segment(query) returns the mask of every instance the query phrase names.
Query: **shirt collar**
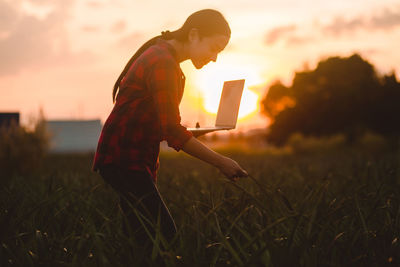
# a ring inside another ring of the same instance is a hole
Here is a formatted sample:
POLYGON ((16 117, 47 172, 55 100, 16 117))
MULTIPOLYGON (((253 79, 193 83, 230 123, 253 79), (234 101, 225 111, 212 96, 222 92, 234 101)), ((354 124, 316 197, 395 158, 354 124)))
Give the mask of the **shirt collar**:
POLYGON ((171 54, 176 61, 179 70, 181 74, 181 80, 183 81, 183 85, 184 87, 184 82, 186 78, 182 70, 181 70, 179 62, 178 63, 177 53, 174 47, 163 39, 159 38, 156 42, 156 44, 161 46, 162 47, 166 48, 171 54))
POLYGON ((160 38, 158 39, 157 40, 156 44, 161 46, 167 49, 175 59, 178 62, 177 52, 174 47, 165 40, 160 38))

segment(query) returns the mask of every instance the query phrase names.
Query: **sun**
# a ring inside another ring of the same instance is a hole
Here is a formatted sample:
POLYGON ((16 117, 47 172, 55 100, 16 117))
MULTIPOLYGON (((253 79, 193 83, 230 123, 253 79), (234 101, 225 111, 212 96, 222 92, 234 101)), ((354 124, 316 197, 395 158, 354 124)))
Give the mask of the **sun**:
POLYGON ((240 66, 233 66, 229 64, 224 64, 218 63, 216 64, 210 65, 201 70, 196 79, 202 94, 203 106, 206 112, 213 114, 217 113, 223 85, 224 81, 230 80, 245 79, 245 85, 240 105, 238 117, 242 119, 258 110, 259 108, 259 95, 248 88, 261 83, 261 79, 256 70, 250 67, 240 66))
MULTIPOLYGON (((241 119, 251 114, 257 110, 259 105, 258 104, 259 96, 254 92, 246 88, 245 88, 243 92, 239 110, 238 118, 241 119)), ((206 93, 203 99, 204 103, 203 104, 204 109, 209 113, 214 114, 217 114, 221 93, 220 91, 217 95, 216 91, 211 93, 207 94, 206 93)), ((222 84, 221 87, 222 89, 222 84)))

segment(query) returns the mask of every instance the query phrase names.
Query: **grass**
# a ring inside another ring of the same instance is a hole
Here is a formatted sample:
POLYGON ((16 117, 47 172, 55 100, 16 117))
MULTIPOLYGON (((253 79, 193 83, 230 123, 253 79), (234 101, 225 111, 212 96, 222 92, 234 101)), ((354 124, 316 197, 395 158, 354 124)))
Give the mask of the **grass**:
MULTIPOLYGON (((284 150, 250 152, 246 150, 226 149, 220 152, 237 160, 251 175, 235 183, 227 181, 214 168, 181 153, 166 153, 161 155, 161 167, 158 180, 158 186, 177 224, 178 234, 172 246, 165 245, 154 251, 159 255, 157 265, 160 260, 169 266, 392 266, 400 265, 400 151, 386 150, 372 153, 359 149, 342 147, 314 152, 291 153, 284 150)), ((138 267, 141 260, 140 245, 123 235, 121 214, 118 207, 118 197, 102 180, 98 175, 90 171, 92 155, 50 155, 45 160, 43 168, 29 175, 14 175, 9 185, 1 189, 0 200, 0 266, 124 266, 127 261, 138 267)))

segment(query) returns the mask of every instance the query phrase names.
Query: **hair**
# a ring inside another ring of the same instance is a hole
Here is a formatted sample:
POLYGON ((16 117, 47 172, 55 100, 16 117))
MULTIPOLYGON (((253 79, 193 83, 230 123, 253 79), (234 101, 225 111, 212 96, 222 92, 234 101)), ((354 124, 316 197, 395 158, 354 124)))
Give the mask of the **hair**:
POLYGON ((130 59, 116 81, 113 89, 112 98, 114 103, 119 89, 120 83, 128 71, 135 60, 147 49, 151 46, 155 44, 158 39, 170 40, 173 39, 183 42, 187 41, 190 30, 194 28, 198 30, 200 37, 205 37, 220 34, 230 37, 231 31, 227 21, 221 13, 215 10, 211 9, 203 9, 192 14, 188 17, 182 27, 177 30, 171 32, 169 31, 163 31, 160 35, 153 38, 149 40, 140 47, 130 59))

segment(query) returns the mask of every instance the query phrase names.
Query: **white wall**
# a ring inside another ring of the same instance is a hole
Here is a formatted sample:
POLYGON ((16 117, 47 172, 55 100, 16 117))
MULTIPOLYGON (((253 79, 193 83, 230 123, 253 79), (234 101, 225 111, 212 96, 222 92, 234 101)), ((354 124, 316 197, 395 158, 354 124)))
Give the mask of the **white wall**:
POLYGON ((98 139, 102 128, 101 121, 99 120, 49 120, 46 125, 49 132, 51 136, 50 141, 50 152, 94 152, 97 146, 98 139))

